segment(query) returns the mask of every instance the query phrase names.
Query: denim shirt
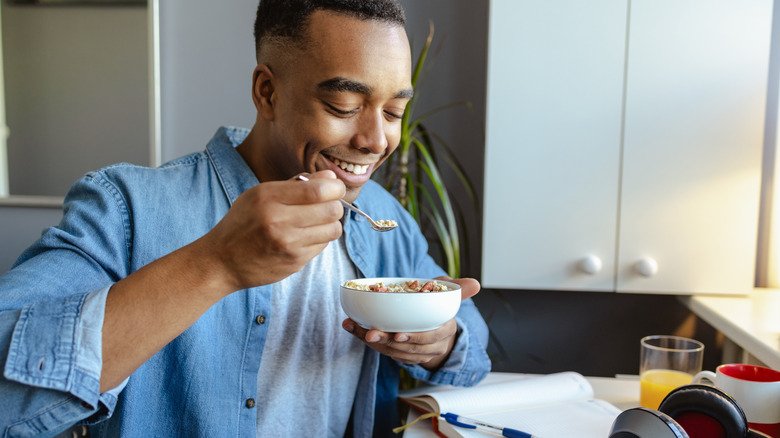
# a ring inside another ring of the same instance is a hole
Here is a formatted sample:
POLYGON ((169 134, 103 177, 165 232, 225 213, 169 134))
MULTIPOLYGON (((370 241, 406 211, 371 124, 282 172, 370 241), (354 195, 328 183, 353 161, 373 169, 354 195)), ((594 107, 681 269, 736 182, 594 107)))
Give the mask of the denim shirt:
MULTIPOLYGON (((216 303, 189 328, 143 364, 121 386, 100 394, 102 328, 106 296, 111 286, 147 264, 199 238, 216 225, 241 193, 259 182, 235 148, 247 135, 247 129, 220 128, 203 152, 191 154, 154 169, 121 163, 89 174, 74 184, 65 199, 63 219, 58 226, 47 229, 39 240, 26 250, 8 273, 0 277, 0 403, 0 430, 3 436, 36 436, 57 434, 76 424, 89 424, 93 436, 230 436, 255 437, 256 409, 250 399, 265 396, 255 392, 267 327, 258 316, 272 318, 270 285, 234 292, 216 303)), ((400 364, 366 347, 352 414, 354 436, 362 437, 385 433, 394 420, 399 367, 405 368, 412 377, 437 384, 476 385, 490 370, 490 361, 486 355, 487 327, 471 300, 464 300, 457 315, 459 337, 447 362, 433 373, 417 365, 400 364)), ((414 221, 392 196, 372 181, 365 185, 355 203, 382 217, 398 218, 399 228, 391 233, 375 233, 354 213, 345 221, 344 236, 349 256, 363 277, 407 276, 434 277, 445 274, 427 254, 427 244, 414 221)))

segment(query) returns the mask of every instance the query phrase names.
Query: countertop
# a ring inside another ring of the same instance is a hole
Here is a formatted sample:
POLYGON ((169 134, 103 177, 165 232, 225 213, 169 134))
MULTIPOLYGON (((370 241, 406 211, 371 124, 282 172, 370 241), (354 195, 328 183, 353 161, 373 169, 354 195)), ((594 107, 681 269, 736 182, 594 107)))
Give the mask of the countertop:
POLYGON ((780 290, 772 289, 757 289, 752 293, 745 296, 711 296, 701 295, 684 297, 680 299, 690 310, 721 332, 733 342, 769 367, 780 370, 780 290))

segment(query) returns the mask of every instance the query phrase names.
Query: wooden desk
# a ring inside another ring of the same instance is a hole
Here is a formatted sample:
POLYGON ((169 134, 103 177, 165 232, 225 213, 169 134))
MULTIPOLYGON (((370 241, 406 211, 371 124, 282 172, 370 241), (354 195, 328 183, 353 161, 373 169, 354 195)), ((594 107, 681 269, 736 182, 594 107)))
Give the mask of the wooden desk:
POLYGON ((692 296, 682 297, 681 301, 694 313, 725 335, 733 344, 724 348, 723 363, 738 362, 753 363, 757 362, 775 369, 780 369, 780 290, 757 290, 746 296, 692 296))
MULTIPOLYGON (((639 383, 638 376, 634 377, 607 378, 603 377, 586 377, 594 390, 594 397, 611 403, 621 410, 627 409, 639 406, 639 383)), ((407 429, 402 436, 405 438, 435 438, 436 434, 431 430, 430 421, 422 421, 407 429)), ((407 422, 413 421, 417 416, 414 412, 410 412, 407 422)), ((491 373, 488 379, 494 376, 499 377, 508 373, 491 373)))

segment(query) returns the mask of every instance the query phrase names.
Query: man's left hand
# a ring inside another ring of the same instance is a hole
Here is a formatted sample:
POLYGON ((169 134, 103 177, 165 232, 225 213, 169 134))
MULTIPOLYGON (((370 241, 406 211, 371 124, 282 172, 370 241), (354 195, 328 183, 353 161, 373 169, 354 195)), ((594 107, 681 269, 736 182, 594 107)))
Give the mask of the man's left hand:
MULTIPOLYGON (((430 371, 438 368, 446 361, 456 341, 457 325, 453 318, 437 329, 425 332, 409 333, 390 333, 372 329, 365 329, 350 319, 345 319, 342 324, 343 328, 378 352, 401 362, 409 364, 419 364, 430 371)), ((480 289, 479 281, 471 278, 453 279, 446 277, 440 277, 436 279, 457 283, 461 286, 462 300, 476 295, 480 289)))

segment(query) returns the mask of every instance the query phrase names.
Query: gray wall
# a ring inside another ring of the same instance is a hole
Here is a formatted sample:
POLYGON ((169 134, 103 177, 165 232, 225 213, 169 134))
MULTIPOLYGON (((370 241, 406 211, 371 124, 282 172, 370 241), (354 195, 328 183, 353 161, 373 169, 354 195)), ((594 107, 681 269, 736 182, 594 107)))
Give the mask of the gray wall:
POLYGON ((254 108, 251 98, 251 79, 255 64, 253 34, 253 25, 257 0, 232 0, 228 2, 217 2, 210 0, 165 0, 160 2, 160 52, 162 124, 162 158, 164 162, 191 152, 203 150, 218 127, 224 125, 251 127, 254 121, 254 108))
MULTIPOLYGON (((2 0, 3 47, 7 120, 12 132, 8 140, 11 193, 17 195, 39 195, 62 196, 74 181, 87 171, 120 161, 145 164, 149 162, 148 60, 147 9, 142 6, 75 6, 65 7, 16 5, 2 0)), ((21 252, 35 240, 45 228, 60 222, 61 208, 0 206, 0 273, 5 272, 21 252)))
POLYGON ((60 208, 16 207, 10 207, 0 206, 0 274, 6 272, 22 251, 38 238, 43 230, 59 222, 62 212, 60 208))
POLYGON ((7 114, 7 122, 11 133, 8 139, 9 179, 10 193, 16 195, 38 195, 63 196, 74 180, 89 170, 122 161, 149 164, 149 130, 147 9, 143 6, 81 6, 63 7, 16 5, 3 1, 2 6, 2 34, 7 114))

